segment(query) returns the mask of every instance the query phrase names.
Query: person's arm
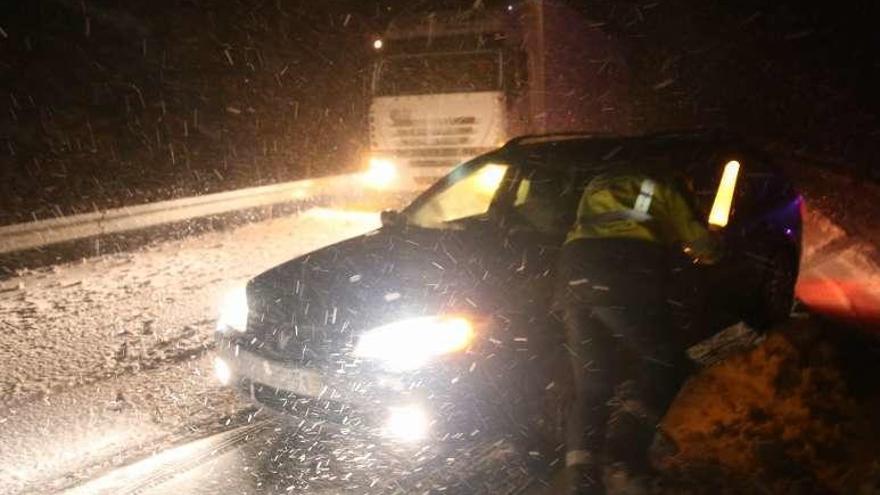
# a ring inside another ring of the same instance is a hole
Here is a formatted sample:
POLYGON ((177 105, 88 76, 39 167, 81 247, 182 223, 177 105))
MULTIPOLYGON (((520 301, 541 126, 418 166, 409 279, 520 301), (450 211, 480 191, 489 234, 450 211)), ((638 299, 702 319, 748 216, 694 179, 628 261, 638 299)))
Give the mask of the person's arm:
POLYGON ((719 237, 698 220, 690 205, 676 187, 668 186, 666 202, 669 227, 676 239, 680 242, 685 253, 697 263, 704 264, 716 264, 722 256, 722 246, 719 237))

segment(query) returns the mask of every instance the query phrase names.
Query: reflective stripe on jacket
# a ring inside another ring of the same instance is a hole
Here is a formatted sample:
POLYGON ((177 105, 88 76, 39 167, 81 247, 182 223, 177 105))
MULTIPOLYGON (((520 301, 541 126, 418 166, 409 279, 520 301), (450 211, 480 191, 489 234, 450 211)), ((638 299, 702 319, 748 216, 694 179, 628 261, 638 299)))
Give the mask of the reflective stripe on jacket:
POLYGON ((594 178, 585 189, 579 204, 577 220, 567 236, 566 243, 578 239, 601 238, 620 238, 637 239, 671 246, 680 244, 687 254, 702 263, 714 263, 720 255, 718 243, 706 227, 699 221, 686 200, 675 186, 668 182, 656 180, 638 173, 603 174, 594 178))

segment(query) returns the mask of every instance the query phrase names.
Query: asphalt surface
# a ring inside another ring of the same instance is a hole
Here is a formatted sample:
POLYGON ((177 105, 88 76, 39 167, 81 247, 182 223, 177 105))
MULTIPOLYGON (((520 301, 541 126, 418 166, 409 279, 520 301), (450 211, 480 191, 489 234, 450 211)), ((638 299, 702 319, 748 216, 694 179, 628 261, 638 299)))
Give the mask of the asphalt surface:
MULTIPOLYGON (((542 493, 552 481, 535 453, 522 451, 506 438, 487 434, 435 445, 397 445, 311 421, 267 416, 217 384, 211 373, 210 349, 216 303, 226 290, 269 267, 294 256, 377 227, 378 214, 322 208, 294 218, 279 219, 147 248, 133 253, 104 257, 23 274, 0 287, 0 316, 6 331, 0 335, 0 385, 4 390, 0 410, 0 491, 7 493, 371 493, 542 493)), ((875 331, 877 270, 863 254, 866 247, 846 238, 819 214, 808 215, 808 238, 799 293, 817 311, 875 331)), ((713 361, 756 342, 749 332, 739 332, 706 353, 713 361)))

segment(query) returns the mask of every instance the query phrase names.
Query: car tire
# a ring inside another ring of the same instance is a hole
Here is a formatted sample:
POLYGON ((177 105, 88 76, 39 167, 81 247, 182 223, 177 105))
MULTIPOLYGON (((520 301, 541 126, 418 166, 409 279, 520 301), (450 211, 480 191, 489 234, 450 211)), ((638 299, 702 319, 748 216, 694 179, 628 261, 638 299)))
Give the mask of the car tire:
POLYGON ((796 259, 790 252, 781 250, 774 254, 763 268, 760 283, 752 303, 744 318, 745 322, 756 330, 764 332, 775 326, 788 320, 794 304, 794 294, 798 271, 798 265, 796 259))

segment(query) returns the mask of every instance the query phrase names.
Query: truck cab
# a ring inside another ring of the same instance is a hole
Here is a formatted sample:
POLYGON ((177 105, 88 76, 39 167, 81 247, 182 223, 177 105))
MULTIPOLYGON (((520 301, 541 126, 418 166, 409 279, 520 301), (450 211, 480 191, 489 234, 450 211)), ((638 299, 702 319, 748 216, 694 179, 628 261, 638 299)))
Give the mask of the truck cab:
POLYGON ((420 189, 436 181, 456 165, 503 144, 509 136, 553 132, 586 132, 628 133, 629 115, 623 94, 628 87, 626 65, 616 42, 596 23, 589 22, 581 11, 558 0, 523 0, 500 9, 474 8, 457 12, 435 12, 397 16, 381 37, 372 40, 375 56, 370 81, 368 184, 386 189, 420 189))
POLYGON ((374 40, 377 57, 372 69, 369 120, 370 153, 368 173, 381 183, 386 181, 400 187, 427 186, 459 163, 495 148, 505 141, 507 124, 506 83, 511 63, 505 46, 506 30, 503 17, 467 11, 459 13, 435 13, 400 17, 391 24, 382 38, 374 40))

